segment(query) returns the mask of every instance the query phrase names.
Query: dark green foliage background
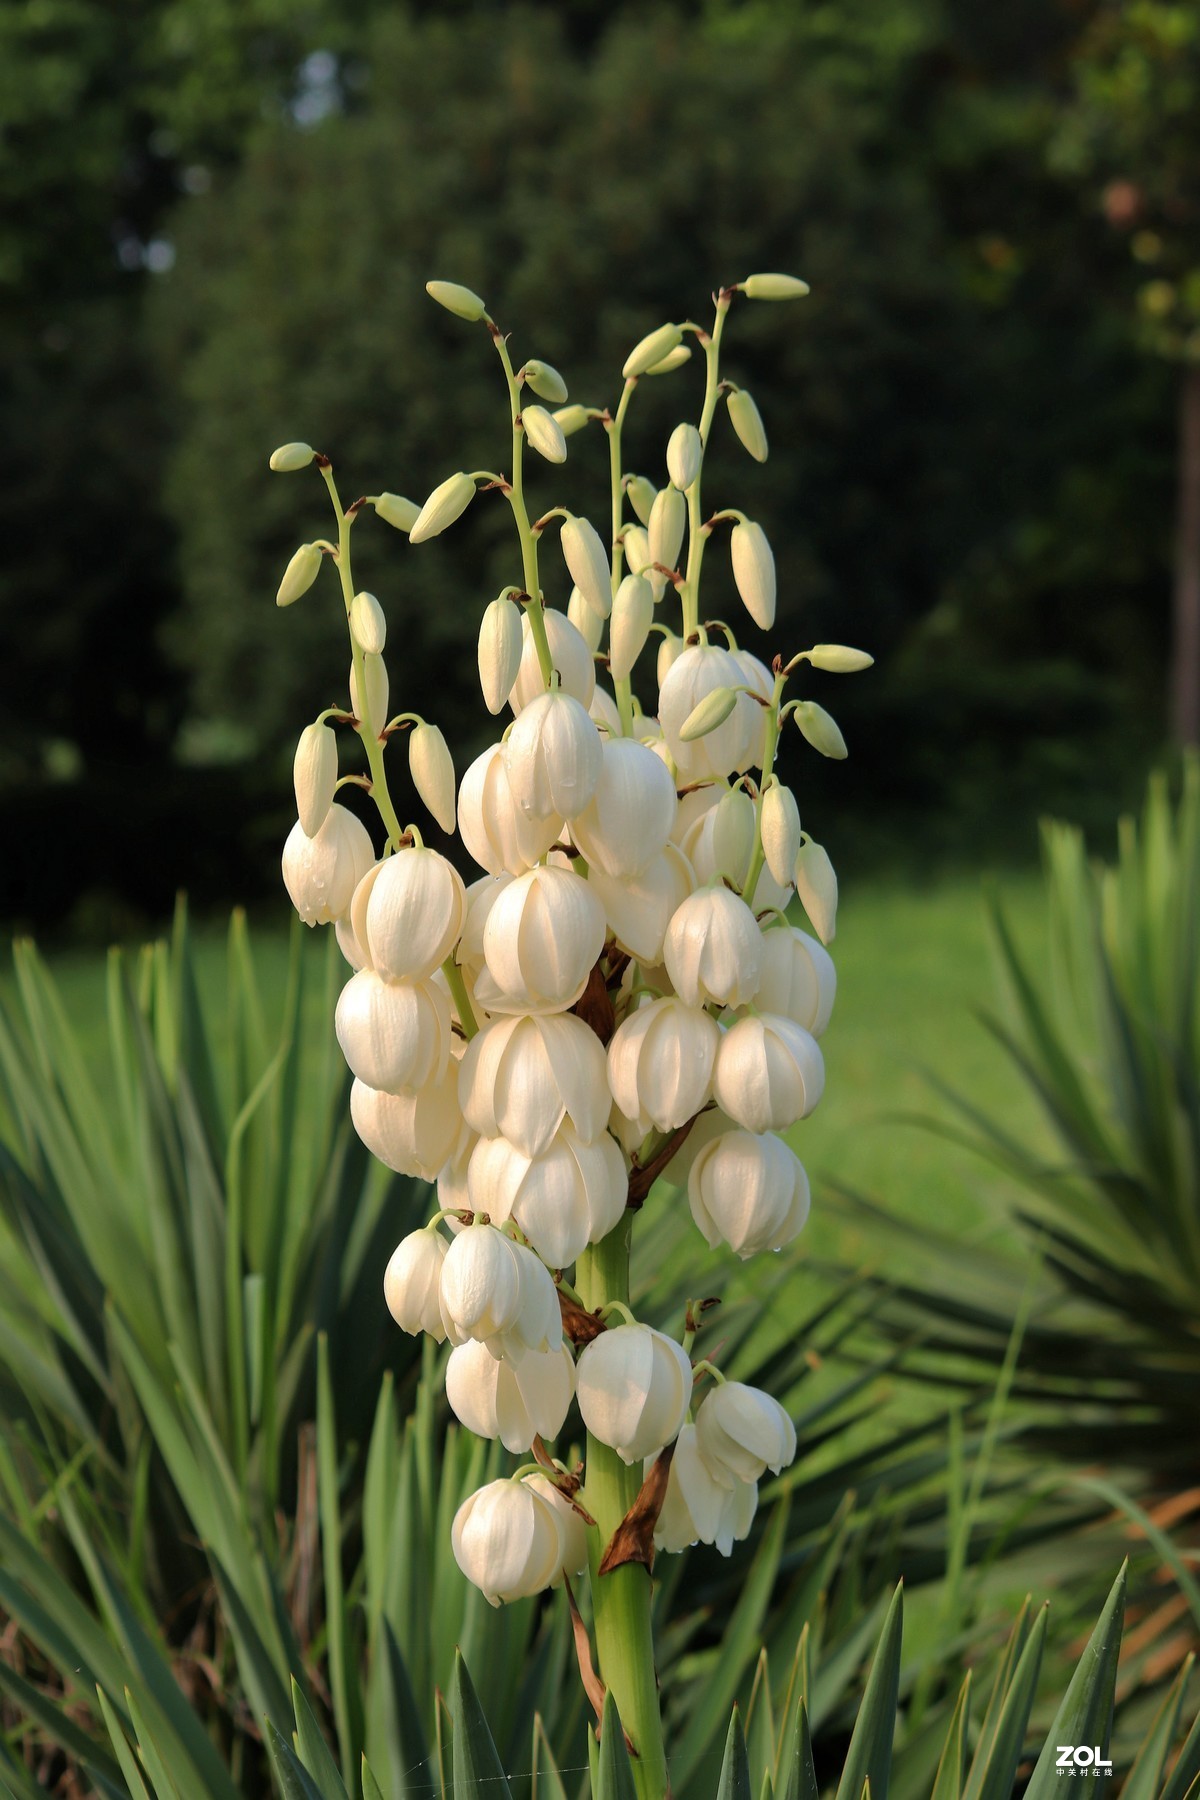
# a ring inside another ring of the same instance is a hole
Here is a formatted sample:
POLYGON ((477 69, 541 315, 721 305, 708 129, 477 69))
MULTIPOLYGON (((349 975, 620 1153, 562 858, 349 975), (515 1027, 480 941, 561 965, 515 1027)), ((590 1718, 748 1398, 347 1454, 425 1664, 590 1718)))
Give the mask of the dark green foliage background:
MULTIPOLYGON (((286 616, 271 601, 290 549, 329 528, 319 483, 267 476, 274 443, 302 436, 334 456, 346 496, 387 487, 419 497, 452 468, 497 466, 507 455, 503 390, 485 336, 429 305, 422 284, 433 273, 479 287, 524 354, 552 360, 585 402, 611 402, 628 346, 661 317, 706 316, 708 286, 775 266, 804 273, 814 292, 802 308, 740 307, 731 326, 729 371, 760 397, 774 448, 760 470, 722 433, 705 493, 762 519, 780 562, 781 615, 767 651, 836 637, 874 650, 880 667, 857 683, 813 678, 850 739, 851 762, 832 769, 786 748, 808 826, 850 861, 1001 860, 1033 850, 1032 818, 1050 808, 1099 824, 1132 796, 1163 736, 1176 373, 1137 344, 1128 249, 1101 216, 1099 176, 1055 157, 1076 46, 1096 7, 1026 1, 997 13, 964 0, 843 0, 843 4, 523 7, 151 0, 112 9, 60 1, 0 18, 0 427, 7 450, 0 580, 0 821, 9 842, 37 837, 39 858, 9 860, 0 897, 7 918, 106 929, 163 908, 181 882, 208 904, 270 891, 290 808, 289 757, 300 724, 340 696, 345 652, 338 605, 323 584, 286 616)), ((479 502, 460 529, 420 551, 370 519, 356 533, 356 576, 389 610, 396 705, 427 706, 462 747, 487 729, 474 675, 474 620, 516 569, 501 506, 479 502)), ((640 395, 629 438, 634 463, 656 477, 667 431, 699 402, 685 373, 640 395)), ((605 489, 600 435, 575 440, 564 471, 537 471, 536 501, 593 505, 605 489)), ((705 612, 732 611, 732 588, 716 553, 705 612)))

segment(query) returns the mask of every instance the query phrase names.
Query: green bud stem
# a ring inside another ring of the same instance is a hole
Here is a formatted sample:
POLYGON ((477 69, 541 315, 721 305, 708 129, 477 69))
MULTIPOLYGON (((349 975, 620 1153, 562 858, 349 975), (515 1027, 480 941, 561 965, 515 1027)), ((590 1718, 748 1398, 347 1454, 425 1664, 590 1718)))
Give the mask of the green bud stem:
MULTIPOLYGON (((682 634, 685 640, 697 629, 699 617, 699 581, 706 537, 702 530, 701 491, 703 454, 701 468, 687 491, 688 517, 688 553, 685 577, 680 591, 683 611, 682 634)), ((700 423, 698 428, 703 452, 706 448, 720 390, 719 363, 721 339, 732 296, 723 292, 718 299, 714 327, 711 336, 702 340, 706 363, 706 388, 700 423)))
POLYGON ((519 422, 521 409, 520 390, 504 336, 493 326, 493 341, 502 362, 509 391, 512 428, 512 475, 508 496, 520 538, 524 581, 530 600, 526 608, 545 689, 551 686, 553 663, 545 626, 537 563, 537 540, 532 528, 523 494, 523 462, 525 435, 519 422))
POLYGON ((778 674, 775 679, 773 695, 766 719, 761 779, 755 806, 755 842, 742 893, 748 903, 752 903, 754 891, 765 861, 761 827, 763 802, 776 755, 780 728, 780 703, 786 679, 785 674, 778 674))
MULTIPOLYGON (((622 486, 622 430, 628 406, 637 385, 636 379, 628 379, 625 383, 615 416, 607 428, 609 440, 612 543, 612 593, 615 598, 620 583, 623 557, 622 520, 624 494, 622 486)), ((614 678, 614 688, 623 736, 633 736, 632 682, 630 677, 614 678)))
POLYGON ((383 820, 391 848, 399 848, 403 831, 389 791, 384 760, 384 747, 379 735, 383 721, 376 722, 367 717, 367 685, 364 654, 348 624, 355 591, 350 560, 350 531, 356 516, 343 511, 331 465, 321 464, 321 473, 330 495, 338 525, 338 545, 335 558, 340 578, 361 713, 356 729, 364 745, 371 776, 371 792, 383 820))
MULTIPOLYGON (((588 1532, 593 1617, 600 1677, 613 1695, 625 1730, 635 1750, 631 1763, 638 1800, 665 1800, 669 1787, 655 1670, 651 1618, 651 1581, 649 1571, 640 1563, 625 1563, 601 1577, 598 1567, 609 1542, 637 1496, 643 1479, 640 1465, 626 1466, 615 1450, 587 1434, 586 1480, 579 1497, 598 1527, 588 1532)), ((629 1213, 602 1242, 584 1250, 577 1261, 576 1284, 587 1310, 596 1310, 616 1300, 628 1305, 630 1247, 633 1215, 629 1213)))
POLYGON ((463 1032, 468 1041, 476 1035, 479 1029, 460 969, 451 952, 441 966, 451 993, 463 1032))

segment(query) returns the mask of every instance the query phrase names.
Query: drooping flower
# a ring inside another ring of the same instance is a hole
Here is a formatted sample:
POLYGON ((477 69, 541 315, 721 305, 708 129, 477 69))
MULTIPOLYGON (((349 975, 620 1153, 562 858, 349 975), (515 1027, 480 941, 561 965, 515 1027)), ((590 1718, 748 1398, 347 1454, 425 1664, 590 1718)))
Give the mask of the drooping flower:
POLYGON ((332 803, 314 836, 309 837, 298 820, 286 841, 282 858, 283 883, 301 919, 308 926, 330 923, 346 914, 358 883, 374 862, 374 853, 369 836, 360 821, 344 807, 332 803))
POLYGON ((493 1606, 540 1592, 552 1584, 561 1572, 564 1551, 556 1512, 549 1502, 525 1482, 501 1479, 486 1485, 464 1501, 457 1511, 451 1529, 452 1551, 461 1570, 484 1594, 493 1606))
POLYGON ((397 1324, 408 1334, 428 1333, 440 1344, 446 1336, 440 1310, 440 1275, 447 1248, 446 1240, 436 1230, 418 1229, 402 1239, 389 1260, 384 1277, 384 1293, 387 1306, 397 1324))
POLYGON ((577 1365, 577 1397, 587 1430, 615 1450, 628 1465, 642 1460, 674 1440, 686 1417, 692 1389, 692 1366, 679 1344, 647 1325, 633 1324, 608 1329, 584 1348, 577 1365))
POLYGON ((764 1251, 778 1251, 794 1240, 808 1218, 811 1194, 805 1170, 790 1148, 778 1136, 726 1129, 697 1148, 687 1172, 688 1197, 693 1218, 711 1248, 725 1242, 743 1259, 764 1251))

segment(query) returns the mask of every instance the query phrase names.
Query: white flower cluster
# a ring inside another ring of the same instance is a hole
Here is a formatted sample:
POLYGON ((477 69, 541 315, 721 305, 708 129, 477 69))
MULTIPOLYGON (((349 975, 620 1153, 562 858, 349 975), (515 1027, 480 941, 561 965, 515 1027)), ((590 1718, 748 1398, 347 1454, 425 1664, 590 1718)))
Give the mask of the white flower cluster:
MULTIPOLYGON (((775 562, 761 527, 736 512, 701 521, 699 486, 716 397, 724 391, 736 436, 758 461, 768 454, 762 419, 746 391, 716 381, 715 339, 704 339, 708 383, 701 425, 680 424, 667 443, 663 484, 627 474, 613 493, 620 524, 610 545, 585 518, 556 510, 530 525, 520 484, 494 477, 514 508, 528 587, 507 589, 484 610, 477 647, 481 692, 491 714, 512 713, 503 735, 469 764, 457 792, 445 739, 415 713, 389 722, 383 610, 349 578, 349 527, 325 460, 303 445, 283 446, 273 467, 321 466, 339 514, 339 545, 303 545, 284 576, 283 605, 310 586, 326 553, 339 565, 354 656, 348 712, 325 714, 302 735, 294 767, 299 817, 283 853, 284 882, 304 921, 333 924, 352 973, 336 1006, 335 1033, 354 1078, 350 1112, 361 1139, 392 1170, 437 1183, 438 1215, 397 1247, 385 1275, 386 1302, 401 1328, 450 1344, 445 1383, 451 1408, 466 1427, 542 1464, 471 1495, 453 1522, 454 1555, 493 1603, 535 1592, 587 1564, 586 1490, 546 1453, 576 1402, 590 1439, 645 1470, 674 1446, 654 1539, 666 1551, 702 1540, 727 1553, 754 1518, 758 1478, 794 1459, 795 1430, 771 1396, 719 1377, 697 1406, 689 1351, 613 1302, 573 1336, 563 1328, 582 1313, 571 1266, 618 1229, 659 1175, 681 1188, 703 1238, 744 1258, 790 1245, 809 1214, 809 1181, 783 1134, 815 1108, 825 1084, 819 1040, 833 1009, 836 882, 824 851, 802 832, 796 799, 773 772, 780 725, 792 711, 804 736, 825 754, 845 754, 836 724, 813 701, 781 703, 785 681, 801 663, 846 672, 871 660, 841 646, 819 646, 773 669, 697 618, 699 568, 707 537, 729 520, 732 581, 754 623, 767 630, 775 620, 775 562), (413 781, 429 809, 483 872, 471 883, 390 809, 381 753, 390 735, 408 726, 413 781), (334 801, 339 765, 330 721, 354 724, 367 750, 371 787, 390 835, 381 861, 354 815, 334 801), (538 540, 560 515, 561 607, 536 582, 538 540), (653 632, 658 635, 656 714, 641 712, 631 675, 653 632), (682 630, 658 621, 665 597, 682 598, 682 630), (798 890, 815 937, 784 916, 798 890), (597 662, 612 676, 612 693, 596 683, 597 662)), ((686 360, 685 327, 662 326, 629 356, 620 411, 521 404, 522 388, 565 402, 563 378, 539 361, 513 373, 504 341, 488 319, 510 381, 516 458, 526 442, 551 464, 564 460, 567 437, 594 418, 617 433, 637 382, 686 360)), ((392 494, 374 497, 375 512, 419 542, 443 532, 475 498, 477 477, 456 473, 418 508, 392 494)), ((454 284, 430 283, 432 297, 464 318, 488 320, 482 300, 454 284)), ((775 275, 740 284, 750 297, 789 298, 804 286, 775 275)), ((716 338, 736 289, 721 293, 716 338)))

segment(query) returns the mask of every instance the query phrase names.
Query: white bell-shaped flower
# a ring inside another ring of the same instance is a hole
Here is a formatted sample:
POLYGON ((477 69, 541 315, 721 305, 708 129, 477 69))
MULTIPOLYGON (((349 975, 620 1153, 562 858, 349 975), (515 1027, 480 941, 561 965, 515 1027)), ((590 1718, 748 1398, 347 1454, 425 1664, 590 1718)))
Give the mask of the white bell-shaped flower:
POLYGON ((484 1486, 461 1504, 450 1529, 453 1553, 462 1573, 482 1591, 492 1606, 538 1593, 553 1584, 561 1572, 564 1551, 555 1509, 527 1483, 501 1478, 484 1486))
POLYGON ((599 730, 609 738, 619 738, 623 735, 619 709, 614 699, 601 686, 597 685, 589 710, 589 715, 599 730))
POLYGON ((457 1099, 457 1066, 452 1062, 444 1074, 421 1087, 393 1095, 373 1089, 357 1079, 352 1085, 350 1098, 351 1118, 358 1135, 373 1155, 395 1172, 433 1181, 453 1154, 463 1125, 457 1099))
POLYGON ((701 1144, 691 1160, 687 1176, 689 1202, 693 1218, 711 1249, 725 1242, 743 1259, 762 1252, 779 1250, 792 1242, 807 1221, 811 1195, 805 1170, 790 1148, 778 1136, 726 1129, 701 1144))
POLYGON ((496 1360, 483 1343, 470 1339, 452 1350, 446 1368, 446 1394, 450 1407, 463 1425, 480 1437, 500 1440, 513 1455, 530 1451, 535 1435, 552 1441, 562 1428, 574 1394, 575 1363, 565 1342, 548 1352, 527 1351, 511 1359, 496 1360))
POLYGON ((648 542, 651 562, 669 570, 674 570, 678 563, 687 515, 687 504, 682 493, 672 484, 659 491, 652 506, 648 528, 648 542))
MULTIPOLYGON (((504 1137, 528 1158, 542 1155, 565 1120, 582 1142, 592 1142, 604 1132, 611 1104, 604 1049, 592 1029, 573 1014, 511 1017, 496 1020, 472 1039, 459 1064, 459 1098, 464 1117, 472 1129, 487 1137, 504 1137)), ((476 1209, 494 1211, 489 1204, 476 1209)))
POLYGON ((627 1200, 627 1174, 620 1148, 606 1132, 592 1143, 583 1143, 569 1127, 563 1124, 542 1152, 530 1158, 504 1137, 480 1138, 471 1156, 467 1177, 472 1209, 502 1223, 511 1218, 518 1225, 538 1256, 552 1269, 569 1267, 586 1247, 607 1235, 623 1218, 627 1200))
POLYGON ((604 906, 582 877, 557 866, 539 866, 516 878, 494 899, 483 933, 486 970, 498 990, 486 1004, 489 1011, 529 1013, 564 1010, 578 999, 605 942, 604 906))
POLYGON ((334 922, 335 937, 343 956, 353 970, 358 971, 367 967, 367 953, 360 943, 353 928, 349 914, 334 922))
POLYGON ((539 1472, 530 1472, 521 1478, 522 1482, 543 1498, 553 1509, 558 1520, 562 1545, 562 1569, 569 1577, 581 1573, 586 1569, 588 1561, 587 1528, 580 1514, 547 1476, 539 1472))
POLYGON ((285 844, 282 857, 282 871, 285 887, 302 921, 309 926, 330 923, 342 917, 349 908, 358 883, 374 861, 374 853, 368 833, 358 819, 344 807, 332 803, 315 835, 309 838, 299 821, 294 825, 285 844))
POLYGON ((608 617, 612 600, 610 563, 604 544, 594 526, 584 517, 570 516, 564 521, 561 532, 561 547, 572 581, 594 612, 602 619, 608 617))
POLYGON ((508 700, 520 667, 522 648, 522 613, 506 591, 489 603, 484 612, 479 629, 477 656, 481 688, 489 713, 498 714, 508 700))
POLYGON ((754 1001, 758 1007, 789 1018, 818 1038, 829 1022, 836 994, 836 970, 832 959, 817 939, 797 928, 773 928, 764 933, 760 982, 754 1001))
POLYGON ((672 995, 638 1007, 619 1026, 608 1046, 608 1073, 613 1099, 629 1119, 648 1118, 657 1130, 670 1133, 701 1111, 711 1097, 713 1070, 721 1035, 715 1021, 699 1007, 688 1006, 672 995))
POLYGON ((441 1272, 440 1305, 448 1339, 456 1345, 470 1338, 484 1343, 495 1357, 518 1355, 527 1350, 550 1351, 562 1342, 561 1314, 556 1290, 546 1267, 533 1253, 490 1225, 477 1223, 458 1233, 449 1247, 441 1272))
POLYGON ((734 579, 740 596, 755 623, 767 631, 774 624, 776 607, 776 574, 774 557, 762 527, 751 521, 742 521, 734 526, 731 536, 731 557, 734 579))
POLYGON ((373 882, 366 907, 366 933, 372 965, 384 979, 426 979, 444 961, 461 933, 466 911, 465 886, 453 865, 436 851, 414 846, 399 850, 383 864, 373 882))
POLYGON ((702 737, 685 742, 679 734, 693 710, 717 688, 734 689, 745 683, 742 670, 729 651, 714 645, 698 644, 685 647, 670 665, 660 685, 659 717, 665 742, 684 782, 727 777, 739 764, 754 725, 755 704, 747 695, 739 694, 730 713, 722 723, 702 737))
POLYGON ((591 800, 571 822, 571 838, 591 865, 616 878, 639 874, 662 852, 670 838, 677 809, 676 791, 668 770, 654 752, 631 737, 611 737, 603 743, 600 773, 591 800))
POLYGON ((656 679, 660 689, 668 671, 686 647, 683 639, 670 633, 660 637, 656 660, 656 679))
POLYGON ((451 1009, 445 992, 430 981, 384 982, 374 970, 362 970, 341 991, 335 1013, 335 1032, 351 1072, 370 1088, 393 1093, 422 1086, 443 1075, 449 1062, 451 1039, 451 1009))
POLYGON ((669 920, 695 886, 694 873, 687 858, 675 844, 671 844, 638 875, 614 878, 592 864, 587 880, 604 907, 608 928, 619 948, 643 965, 660 963, 663 943, 669 920))
POLYGON ((385 1301, 392 1316, 401 1329, 413 1336, 426 1331, 437 1343, 445 1340, 445 1330, 440 1311, 440 1275, 447 1249, 446 1241, 437 1230, 419 1229, 403 1238, 389 1259, 384 1277, 385 1301))
POLYGON ((532 819, 575 818, 590 802, 601 773, 601 739, 594 723, 581 703, 562 691, 547 691, 522 708, 510 730, 503 750, 512 794, 518 806, 532 819))
POLYGON ((723 1006, 736 1007, 749 1001, 757 990, 761 965, 762 936, 754 915, 744 900, 721 886, 703 888, 687 898, 672 917, 664 939, 664 959, 674 990, 688 1006, 701 1006, 711 1001, 723 1006))
POLYGON ((473 981, 484 967, 483 933, 488 915, 496 898, 515 877, 506 870, 494 875, 484 875, 466 888, 467 909, 461 936, 456 952, 457 961, 467 976, 473 981))
POLYGON ((776 1475, 795 1459, 797 1444, 795 1428, 784 1408, 768 1393, 737 1381, 720 1382, 705 1398, 697 1410, 695 1424, 699 1452, 718 1481, 757 1482, 769 1467, 776 1475))
MULTIPOLYGON (((595 665, 592 649, 584 635, 566 614, 545 607, 543 617, 553 667, 559 675, 559 691, 572 697, 586 709, 590 706, 595 687, 595 665)), ((515 715, 546 691, 536 645, 526 611, 521 620, 522 641, 518 671, 508 697, 515 715)))
MULTIPOLYGON (((704 1460, 698 1443, 695 1424, 684 1424, 675 1445, 664 1502, 654 1529, 655 1547, 671 1554, 699 1542, 715 1545, 722 1555, 730 1556, 734 1542, 746 1538, 757 1508, 757 1484, 737 1482, 731 1487, 717 1480, 704 1460)), ((655 1459, 647 1462, 647 1474, 655 1459)))
MULTIPOLYGON (((439 1172, 436 1181, 439 1208, 470 1214, 470 1206, 467 1175, 470 1158, 477 1140, 476 1134, 464 1127, 457 1136, 452 1155, 439 1172)), ((452 1234, 464 1229, 464 1221, 448 1217, 445 1222, 452 1234)))
POLYGON ((576 1383, 578 1403, 588 1431, 615 1450, 626 1464, 642 1461, 674 1440, 686 1418, 692 1391, 692 1371, 690 1361, 678 1343, 647 1325, 633 1324, 607 1329, 584 1348, 577 1365, 576 1383))
POLYGON ((480 754, 465 771, 458 796, 458 821, 461 838, 471 857, 491 874, 521 873, 537 864, 564 831, 561 817, 532 818, 518 807, 512 793, 503 746, 497 743, 480 754))
POLYGON ((759 1133, 782 1130, 811 1113, 821 1098, 824 1086, 824 1063, 820 1048, 810 1033, 787 1016, 766 1013, 741 1018, 723 1034, 713 1075, 713 1092, 719 1106, 749 1132, 759 1133))
POLYGON ((375 881, 384 865, 381 859, 368 867, 356 885, 346 917, 362 954, 364 967, 372 966, 366 919, 366 909, 375 881))
POLYGON ((320 828, 333 802, 338 776, 338 756, 335 733, 324 724, 316 722, 305 728, 298 743, 293 765, 294 787, 300 824, 306 835, 312 838, 320 828))
POLYGON ((743 789, 718 789, 701 790, 718 796, 716 803, 697 811, 692 823, 680 840, 680 846, 691 861, 699 884, 728 879, 740 887, 747 872, 755 843, 756 817, 754 803, 743 789))
POLYGON ((615 682, 628 679, 648 637, 654 614, 654 594, 650 583, 642 575, 630 574, 621 582, 614 600, 610 624, 609 653, 610 672, 615 682))
POLYGON ((738 670, 741 683, 768 705, 761 705, 746 699, 745 738, 735 766, 738 773, 750 768, 761 769, 765 752, 765 738, 768 709, 774 695, 774 676, 761 660, 744 648, 729 652, 738 670))

